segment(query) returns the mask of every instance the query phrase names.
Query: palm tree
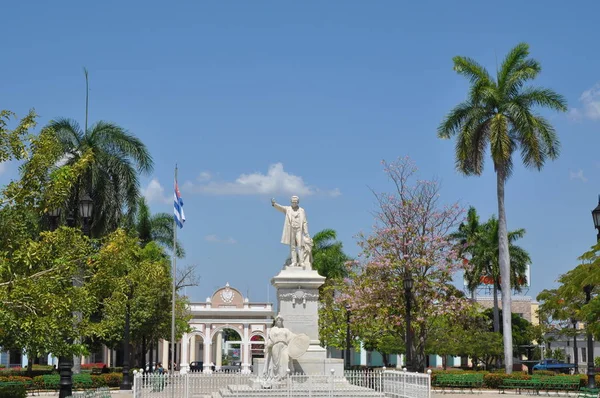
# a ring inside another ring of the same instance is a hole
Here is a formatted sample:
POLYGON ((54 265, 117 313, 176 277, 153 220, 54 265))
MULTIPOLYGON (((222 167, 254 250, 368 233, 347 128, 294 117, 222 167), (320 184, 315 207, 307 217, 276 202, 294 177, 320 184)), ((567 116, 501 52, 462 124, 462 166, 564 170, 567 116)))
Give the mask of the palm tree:
MULTIPOLYGON (((499 222, 493 215, 485 224, 481 225, 481 230, 478 235, 478 239, 474 245, 473 250, 473 268, 475 271, 473 276, 478 276, 479 281, 486 276, 490 278, 492 283, 494 303, 494 311, 493 315, 495 332, 500 331, 499 320, 498 291, 502 291, 502 278, 499 263, 499 242, 498 238, 499 228, 499 222)), ((526 275, 527 267, 531 262, 528 252, 514 243, 524 236, 526 231, 522 229, 508 232, 509 249, 510 259, 510 280, 509 289, 513 289, 519 293, 526 281, 526 275)))
POLYGON ((327 279, 340 278, 346 277, 348 273, 345 265, 350 259, 343 251, 343 247, 342 242, 337 241, 337 235, 335 230, 331 229, 325 229, 313 235, 313 246, 312 251, 313 263, 313 267, 321 276, 325 276, 327 279))
MULTIPOLYGON (((471 206, 468 211, 465 222, 460 224, 458 230, 450 235, 450 239, 456 242, 457 249, 459 256, 464 258, 468 254, 472 259, 474 249, 481 232, 481 225, 479 221, 479 216, 475 208, 471 206)), ((480 283, 481 272, 474 266, 474 262, 469 262, 471 267, 464 271, 464 277, 467 283, 467 287, 471 294, 472 301, 475 301, 476 297, 476 290, 480 283)))
MULTIPOLYGON (((459 171, 466 175, 480 175, 483 170, 486 148, 489 144, 497 180, 498 220, 499 224, 499 265, 502 278, 502 296, 503 312, 507 315, 511 310, 510 283, 510 264, 508 236, 504 200, 504 190, 507 178, 511 175, 513 164, 512 155, 519 148, 524 166, 540 170, 548 159, 555 159, 559 152, 559 141, 554 129, 547 119, 533 112, 533 107, 540 106, 559 111, 567 111, 566 101, 562 96, 549 89, 524 86, 526 82, 535 78, 541 70, 541 66, 536 60, 529 58, 529 46, 525 43, 520 43, 510 51, 497 72, 496 78, 492 77, 485 68, 472 59, 460 56, 453 57, 454 70, 470 80, 471 86, 468 99, 458 105, 447 115, 438 128, 438 135, 441 139, 457 136, 456 149, 456 165, 459 171)), ((505 366, 507 374, 512 372, 512 340, 511 317, 505 316, 503 320, 503 331, 505 366)))
MULTIPOLYGON (((173 252, 173 240, 174 224, 173 215, 166 213, 157 213, 152 215, 144 197, 140 197, 137 205, 134 229, 137 233, 138 237, 143 246, 152 241, 153 241, 173 252)), ((179 259, 185 257, 185 252, 179 240, 176 244, 176 254, 179 259)))
POLYGON ((74 164, 82 157, 89 157, 90 161, 83 176, 74 187, 68 206, 67 216, 78 219, 78 199, 87 194, 94 200, 94 208, 91 229, 92 236, 98 236, 117 227, 124 222, 124 216, 133 217, 139 196, 138 172, 150 173, 153 167, 152 158, 144 144, 137 138, 121 127, 113 123, 101 121, 94 124, 87 130, 83 131, 75 120, 60 118, 49 123, 46 127, 54 131, 62 147, 64 161, 67 165, 74 164))

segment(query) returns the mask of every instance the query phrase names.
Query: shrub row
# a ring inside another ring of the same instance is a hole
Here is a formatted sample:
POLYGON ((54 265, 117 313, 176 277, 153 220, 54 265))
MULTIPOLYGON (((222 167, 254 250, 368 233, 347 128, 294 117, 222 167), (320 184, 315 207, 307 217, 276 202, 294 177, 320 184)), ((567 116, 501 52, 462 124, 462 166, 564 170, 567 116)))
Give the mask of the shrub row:
MULTIPOLYGON (((510 374, 495 372, 485 372, 454 370, 447 370, 447 371, 432 369, 432 383, 435 382, 436 376, 440 374, 483 374, 483 388, 497 389, 501 385, 505 379, 522 380, 528 380, 532 379, 532 376, 527 374, 528 373, 516 372, 510 374)), ((576 380, 579 379, 579 383, 580 387, 585 387, 587 384, 587 375, 570 375, 560 374, 550 371, 535 371, 533 377, 559 377, 572 378, 576 380)), ((596 375, 596 383, 600 385, 600 375, 596 375)))
MULTIPOLYGON (((54 369, 53 367, 36 368, 34 367, 30 376, 25 368, 18 368, 0 369, 0 377, 15 376, 34 377, 38 376, 54 374, 58 374, 58 369, 54 369)), ((82 364, 82 373, 91 373, 94 369, 102 370, 102 367, 98 368, 94 367, 88 367, 84 368, 82 364)), ((115 367, 113 368, 108 368, 108 373, 122 373, 122 367, 115 367)))
MULTIPOLYGON (((32 378, 20 376, 16 376, 0 377, 0 387, 5 383, 15 384, 27 388, 32 387, 36 389, 45 390, 55 390, 59 389, 60 376, 57 374, 52 375, 42 375, 32 378)), ((83 374, 73 375, 73 388, 78 389, 84 389, 104 387, 118 387, 122 381, 122 374, 118 373, 106 373, 108 374, 93 375, 83 374)), ((3 398, 1 391, 0 398, 3 398)))

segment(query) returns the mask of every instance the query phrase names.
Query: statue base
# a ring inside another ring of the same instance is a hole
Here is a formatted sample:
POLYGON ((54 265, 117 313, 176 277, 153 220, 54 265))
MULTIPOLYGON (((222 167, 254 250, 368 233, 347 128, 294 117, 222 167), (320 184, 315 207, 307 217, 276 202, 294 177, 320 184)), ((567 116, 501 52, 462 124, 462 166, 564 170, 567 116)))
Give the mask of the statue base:
MULTIPOLYGON (((309 356, 309 352, 308 352, 297 360, 292 360, 292 364, 295 369, 290 369, 291 373, 313 375, 330 375, 333 369, 335 376, 344 375, 344 360, 341 359, 321 357, 321 355, 314 357, 309 356)), ((253 360, 253 374, 256 375, 259 380, 264 371, 265 362, 265 358, 257 358, 253 360)))
MULTIPOLYGON (((310 340, 310 344, 307 350, 300 358, 292 360, 290 371, 296 373, 314 375, 330 375, 332 370, 338 375, 343 375, 343 360, 327 358, 326 349, 320 346, 318 322, 319 318, 318 309, 319 288, 325 282, 325 278, 309 267, 286 266, 271 281, 277 292, 279 315, 283 317, 284 327, 296 334, 306 334, 310 340)), ((262 375, 264 368, 264 359, 255 359, 253 365, 253 373, 258 376, 262 375)))

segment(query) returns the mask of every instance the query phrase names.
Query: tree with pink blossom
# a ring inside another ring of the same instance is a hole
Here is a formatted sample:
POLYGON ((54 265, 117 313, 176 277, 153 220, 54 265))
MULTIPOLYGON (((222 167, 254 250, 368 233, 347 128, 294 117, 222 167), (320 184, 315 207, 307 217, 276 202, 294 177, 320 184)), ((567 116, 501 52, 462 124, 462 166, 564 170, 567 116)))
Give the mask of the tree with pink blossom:
POLYGON ((413 362, 414 369, 423 369, 425 365, 425 349, 429 332, 438 317, 450 315, 456 317, 465 315, 471 304, 452 284, 452 275, 464 266, 449 235, 458 227, 463 216, 463 209, 456 203, 445 205, 440 200, 440 190, 438 181, 419 180, 414 163, 407 156, 391 163, 383 162, 384 169, 395 189, 390 193, 374 193, 379 207, 375 214, 375 223, 370 234, 360 234, 358 243, 362 250, 357 260, 349 265, 350 272, 344 287, 338 296, 338 301, 349 306, 352 316, 352 331, 361 340, 372 338, 374 331, 386 335, 406 336, 406 306, 403 281, 409 274, 415 283, 411 291, 412 312, 411 323, 413 362))

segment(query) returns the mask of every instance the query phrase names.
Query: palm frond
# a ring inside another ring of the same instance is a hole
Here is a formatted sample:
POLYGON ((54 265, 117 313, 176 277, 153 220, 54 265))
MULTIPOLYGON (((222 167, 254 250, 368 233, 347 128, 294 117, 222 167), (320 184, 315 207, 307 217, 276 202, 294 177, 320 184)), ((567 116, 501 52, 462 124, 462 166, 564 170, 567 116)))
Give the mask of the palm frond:
POLYGON ((466 57, 460 56, 456 56, 452 58, 454 63, 453 69, 458 73, 468 78, 471 83, 483 82, 489 85, 494 85, 493 79, 489 74, 487 70, 473 59, 466 57))
POLYGON ((59 118, 51 121, 44 127, 54 131, 58 140, 61 144, 66 154, 73 154, 80 146, 84 133, 78 123, 74 119, 59 118))
POLYGON ((568 110, 566 99, 561 95, 550 89, 544 88, 530 87, 525 89, 517 96, 512 100, 520 102, 524 107, 538 106, 545 107, 558 111, 564 112, 568 110))
POLYGON ((529 45, 526 43, 520 43, 511 49, 504 59, 502 63, 498 72, 498 85, 503 92, 506 87, 506 83, 527 57, 529 54, 529 45))
POLYGON ((90 130, 90 136, 92 140, 107 151, 123 158, 131 158, 140 172, 148 173, 152 171, 153 167, 153 162, 152 157, 143 143, 136 137, 130 134, 124 129, 117 125, 112 123, 100 121, 94 124, 90 130))

